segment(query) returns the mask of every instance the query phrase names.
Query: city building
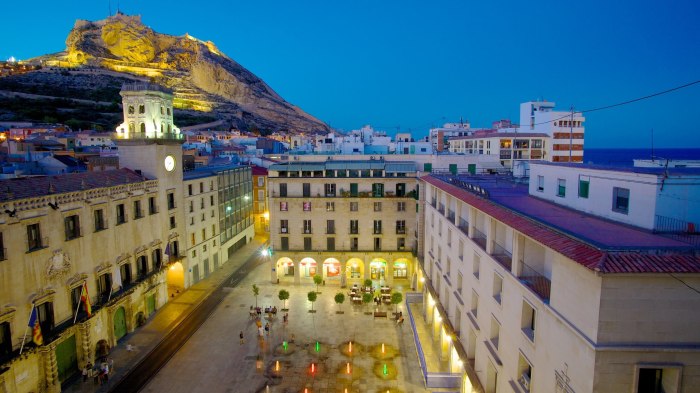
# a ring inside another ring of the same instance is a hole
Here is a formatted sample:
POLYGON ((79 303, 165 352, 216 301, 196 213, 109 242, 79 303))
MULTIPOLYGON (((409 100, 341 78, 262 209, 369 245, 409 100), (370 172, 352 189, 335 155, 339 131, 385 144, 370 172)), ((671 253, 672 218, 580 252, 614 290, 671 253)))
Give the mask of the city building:
POLYGON ((408 284, 414 269, 414 252, 416 245, 417 171, 415 162, 392 162, 376 160, 334 161, 320 162, 291 162, 283 164, 274 164, 269 167, 268 184, 270 219, 270 240, 273 251, 271 259, 271 281, 309 282, 315 274, 322 275, 324 280, 344 286, 350 281, 361 282, 366 279, 390 285, 397 280, 404 280, 408 284))
POLYGON ((547 160, 553 162, 583 162, 584 126, 585 119, 581 113, 573 110, 569 112, 554 110, 555 102, 539 101, 531 101, 520 104, 520 125, 519 132, 540 133, 546 134, 552 139, 547 147, 547 160))
POLYGON ((499 176, 429 175, 420 178, 423 242, 419 242, 418 287, 423 293, 423 313, 419 317, 431 325, 430 329, 453 373, 462 373, 462 392, 695 392, 700 384, 700 315, 696 311, 700 305, 700 264, 700 248, 693 230, 698 221, 697 199, 700 188, 700 171, 625 170, 543 162, 531 163, 529 183, 499 176), (676 228, 658 228, 658 220, 683 223, 676 228))
POLYGON ((171 118, 172 94, 160 87, 148 84, 123 86, 125 122, 112 139, 118 147, 119 163, 106 163, 103 171, 0 180, 0 349, 0 392, 61 391, 61 385, 88 363, 107 355, 121 338, 141 325, 173 295, 172 291, 190 286, 206 273, 209 261, 213 270, 253 237, 252 208, 252 176, 250 167, 230 165, 183 173, 183 138, 171 118), (37 331, 25 336, 30 318, 37 320, 37 331), (132 121, 135 125, 142 121, 156 126, 128 126, 132 121))
POLYGON ((268 171, 266 168, 258 166, 252 166, 253 186, 253 219, 256 233, 269 233, 269 222, 270 216, 267 202, 268 200, 267 188, 268 180, 267 181, 268 171))
POLYGON ((547 160, 549 156, 547 154, 547 147, 551 139, 547 134, 541 133, 500 132, 495 130, 493 132, 483 133, 476 133, 470 136, 454 137, 449 140, 449 151, 456 154, 477 155, 487 155, 500 162, 502 168, 512 169, 516 160, 547 160))

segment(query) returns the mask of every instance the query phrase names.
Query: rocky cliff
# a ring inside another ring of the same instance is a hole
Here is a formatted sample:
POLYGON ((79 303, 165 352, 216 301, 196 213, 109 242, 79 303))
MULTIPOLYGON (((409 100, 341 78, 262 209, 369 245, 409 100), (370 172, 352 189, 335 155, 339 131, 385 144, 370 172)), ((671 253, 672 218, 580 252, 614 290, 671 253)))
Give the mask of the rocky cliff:
POLYGON ((201 41, 186 34, 182 36, 172 36, 158 33, 143 24, 140 17, 118 14, 103 20, 94 22, 81 20, 77 21, 67 38, 65 52, 39 57, 44 65, 91 69, 97 78, 100 74, 114 76, 115 72, 127 76, 151 80, 175 90, 175 108, 215 112, 217 116, 230 122, 233 127, 274 131, 281 130, 292 132, 320 132, 328 129, 325 124, 286 101, 271 89, 266 83, 220 51, 213 43, 201 41))

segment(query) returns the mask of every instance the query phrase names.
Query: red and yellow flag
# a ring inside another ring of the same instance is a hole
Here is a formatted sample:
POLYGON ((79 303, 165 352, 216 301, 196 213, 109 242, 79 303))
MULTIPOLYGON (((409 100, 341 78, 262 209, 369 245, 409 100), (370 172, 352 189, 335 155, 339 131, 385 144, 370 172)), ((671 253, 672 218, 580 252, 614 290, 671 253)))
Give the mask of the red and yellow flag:
POLYGON ((86 282, 84 282, 82 287, 81 294, 81 301, 84 305, 85 310, 89 318, 90 317, 91 317, 92 310, 91 309, 90 299, 88 293, 87 286, 86 282))
POLYGON ((28 325, 32 330, 32 338, 33 342, 37 345, 43 345, 43 338, 39 321, 37 310, 35 306, 32 309, 29 320, 28 325))

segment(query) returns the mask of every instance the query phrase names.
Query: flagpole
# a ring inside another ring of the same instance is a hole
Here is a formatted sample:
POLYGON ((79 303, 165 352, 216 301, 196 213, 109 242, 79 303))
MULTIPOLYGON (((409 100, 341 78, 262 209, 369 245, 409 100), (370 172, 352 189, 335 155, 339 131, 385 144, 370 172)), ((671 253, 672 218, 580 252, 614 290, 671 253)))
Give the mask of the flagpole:
MULTIPOLYGON (((23 349, 23 347, 25 343, 28 329, 29 327, 29 320, 25 329, 25 333, 22 341, 21 348, 19 353, 21 356, 23 349)), ((31 313, 30 311, 30 315, 29 319, 31 322, 31 317, 35 307, 37 306, 34 303, 33 306, 31 313)))
POLYGON ((81 286, 81 291, 79 300, 77 305, 73 323, 74 324, 76 323, 77 317, 80 307, 82 300, 81 301, 85 288, 84 284, 82 285, 81 286))

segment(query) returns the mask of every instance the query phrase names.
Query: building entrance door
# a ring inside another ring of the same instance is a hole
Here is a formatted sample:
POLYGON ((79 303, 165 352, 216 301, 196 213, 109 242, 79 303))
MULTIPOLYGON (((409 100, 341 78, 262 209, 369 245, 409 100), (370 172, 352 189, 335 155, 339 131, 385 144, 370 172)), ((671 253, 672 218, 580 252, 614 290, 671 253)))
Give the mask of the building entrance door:
POLYGON ((114 313, 114 334, 117 341, 126 335, 127 331, 126 324, 125 311, 123 307, 121 307, 114 313))
POLYGON ((56 346, 56 357, 58 376, 60 382, 64 382, 70 377, 78 371, 77 355, 76 350, 76 341, 75 334, 56 346))

